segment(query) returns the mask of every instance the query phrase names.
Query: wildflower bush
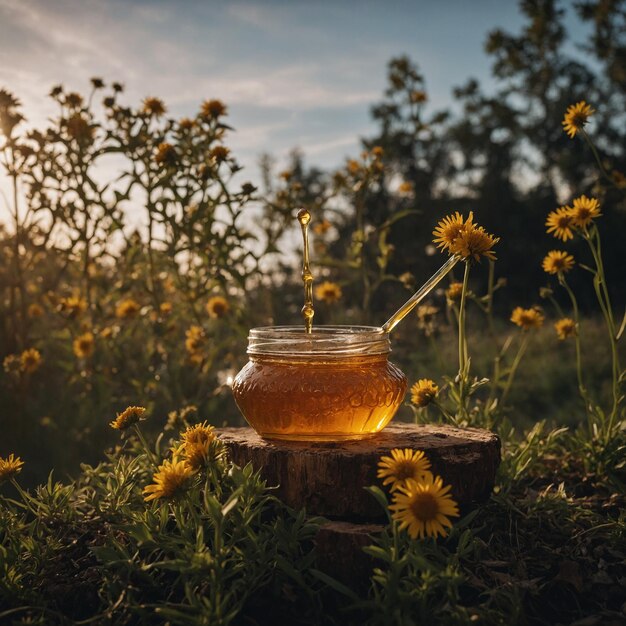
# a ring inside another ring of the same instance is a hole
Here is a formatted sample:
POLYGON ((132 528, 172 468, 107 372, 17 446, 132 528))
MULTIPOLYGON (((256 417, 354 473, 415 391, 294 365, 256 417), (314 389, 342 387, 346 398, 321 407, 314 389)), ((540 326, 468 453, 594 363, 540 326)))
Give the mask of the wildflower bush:
POLYGON ((620 623, 625 619, 626 541, 624 507, 626 468, 623 278, 626 265, 619 234, 626 225, 622 109, 614 94, 623 92, 620 33, 604 3, 581 3, 576 10, 597 30, 591 47, 605 70, 602 80, 563 52, 562 11, 550 1, 521 4, 527 23, 520 37, 494 30, 486 44, 502 91, 491 99, 472 81, 455 92, 461 114, 430 110, 424 76, 406 57, 391 60, 385 99, 372 109, 379 133, 363 140, 363 152, 332 172, 308 168, 299 154, 277 175, 266 158, 262 191, 249 182, 229 147, 228 105, 217 99, 205 99, 191 118, 173 119, 157 96, 127 106, 122 85, 93 78, 87 95, 52 88, 56 113, 44 129, 28 129, 18 97, 0 89, 0 153, 9 213, 0 231, 0 329, 2 437, 0 441, 0 623, 171 623, 175 624, 322 623, 620 623), (254 469, 233 464, 213 427, 243 424, 228 387, 244 362, 247 330, 258 325, 301 322, 302 293, 301 266, 290 246, 302 208, 312 217, 315 322, 381 325, 443 261, 451 269, 448 280, 393 331, 394 358, 411 379, 411 391, 397 419, 492 429, 502 438, 503 456, 492 499, 475 512, 460 511, 452 494, 420 450, 396 450, 379 461, 379 484, 368 489, 388 523, 365 550, 373 562, 367 586, 344 584, 318 569, 314 536, 325 521, 284 507, 254 469), (530 164, 539 183, 525 192, 515 181, 517 168, 530 164))

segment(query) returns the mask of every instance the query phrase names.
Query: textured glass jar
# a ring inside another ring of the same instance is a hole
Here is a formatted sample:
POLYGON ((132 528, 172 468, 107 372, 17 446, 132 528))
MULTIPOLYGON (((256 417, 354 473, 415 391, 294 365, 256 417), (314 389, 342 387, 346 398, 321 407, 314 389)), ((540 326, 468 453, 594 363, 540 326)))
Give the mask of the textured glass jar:
POLYGON ((249 334, 248 352, 249 361, 235 378, 232 388, 237 405, 250 425, 263 437, 279 439, 323 441, 358 439, 379 432, 392 418, 405 396, 407 380, 403 373, 387 359, 390 351, 389 335, 377 327, 357 326, 318 326, 308 335, 301 326, 279 326, 252 329, 249 334))

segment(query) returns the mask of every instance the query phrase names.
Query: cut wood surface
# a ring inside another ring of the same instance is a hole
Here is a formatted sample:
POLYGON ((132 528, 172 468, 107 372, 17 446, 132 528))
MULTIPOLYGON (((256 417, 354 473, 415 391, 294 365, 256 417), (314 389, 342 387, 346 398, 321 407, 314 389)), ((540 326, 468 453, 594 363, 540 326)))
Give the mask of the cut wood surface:
POLYGON ((486 499, 492 491, 496 471, 500 461, 500 441, 497 435, 485 430, 469 428, 463 429, 442 425, 421 425, 398 423, 390 425, 375 436, 362 440, 338 442, 312 442, 264 440, 252 428, 224 428, 217 431, 229 450, 232 460, 242 466, 251 463, 262 475, 270 486, 278 486, 276 494, 287 505, 296 508, 305 508, 309 514, 322 515, 330 518, 357 521, 379 520, 383 513, 373 497, 362 488, 371 485, 383 486, 376 476, 380 456, 388 455, 393 448, 407 448, 424 451, 432 465, 433 472, 451 486, 453 496, 464 510, 486 499))

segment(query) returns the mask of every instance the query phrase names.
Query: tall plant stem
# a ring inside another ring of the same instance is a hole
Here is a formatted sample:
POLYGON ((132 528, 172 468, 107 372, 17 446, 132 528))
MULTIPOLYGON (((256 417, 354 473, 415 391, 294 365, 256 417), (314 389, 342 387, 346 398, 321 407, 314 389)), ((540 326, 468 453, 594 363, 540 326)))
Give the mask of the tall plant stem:
POLYGON ((588 422, 590 436, 594 435, 593 434, 594 416, 589 396, 584 383, 582 368, 582 356, 580 336, 579 330, 580 326, 579 311, 577 301, 575 295, 569 286, 562 272, 559 276, 559 282, 565 289, 571 301, 576 329, 575 335, 576 365, 579 392, 584 403, 588 422))
POLYGON ((528 331, 523 331, 523 334, 521 342, 508 374, 507 379, 505 383, 500 401, 501 406, 503 407, 511 388, 513 380, 517 371, 519 365, 527 349, 529 341, 529 335, 528 331))
POLYGON ((468 356, 465 326, 467 291, 469 279, 470 267, 470 262, 466 260, 465 265, 461 297, 459 309, 459 331, 458 335, 459 369, 459 374, 465 371, 468 356))
POLYGON ((600 236, 595 225, 590 233, 585 232, 584 236, 591 250, 596 266, 596 271, 593 282, 597 298, 605 318, 611 350, 612 366, 612 387, 613 403, 608 422, 605 426, 603 435, 606 443, 610 440, 614 425, 619 409, 620 395, 619 391, 620 379, 620 366, 617 348, 616 328, 602 260, 600 236))

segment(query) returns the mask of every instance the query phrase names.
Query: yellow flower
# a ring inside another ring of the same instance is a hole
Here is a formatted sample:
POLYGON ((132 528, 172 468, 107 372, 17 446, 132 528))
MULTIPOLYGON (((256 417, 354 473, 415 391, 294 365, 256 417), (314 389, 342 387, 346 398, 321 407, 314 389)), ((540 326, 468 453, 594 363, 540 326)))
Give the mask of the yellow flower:
POLYGON ((474 228, 473 221, 473 212, 470 212, 466 222, 461 214, 457 211, 455 214, 444 217, 438 224, 432 234, 434 235, 433 243, 443 251, 445 250, 452 251, 452 246, 463 231, 474 228))
POLYGON ((12 452, 6 459, 1 457, 0 458, 0 483, 9 480, 20 473, 24 464, 19 457, 15 457, 12 452))
POLYGON ((419 408, 424 407, 431 403, 436 396, 439 390, 438 385, 433 381, 429 379, 419 379, 411 388, 411 402, 419 408))
POLYGON ((578 131, 582 129, 589 119, 595 112, 584 100, 568 107, 563 120, 562 123, 564 130, 570 138, 574 138, 578 131))
POLYGON ((611 178, 613 182, 617 188, 622 189, 626 188, 626 177, 621 171, 617 170, 612 170, 611 174, 611 178))
POLYGON ((224 297, 220 296, 212 296, 208 301, 206 305, 206 309, 208 314, 210 318, 217 319, 224 317, 228 313, 230 306, 228 302, 224 297))
POLYGON ((353 159, 349 159, 347 162, 347 169, 349 173, 353 175, 357 175, 360 171, 361 170, 361 166, 359 162, 357 160, 353 159))
POLYGON ((69 136, 80 142, 83 140, 92 139, 94 135, 94 128, 90 126, 88 120, 83 117, 80 113, 76 113, 70 117, 67 122, 67 128, 69 136))
POLYGON ((143 102, 143 113, 147 114, 151 116, 160 117, 166 112, 166 108, 162 100, 156 97, 146 97, 143 102))
POLYGON ((423 91, 419 90, 415 90, 410 93, 410 99, 412 103, 423 103, 427 101, 427 94, 423 91))
POLYGON ((496 260, 495 254, 491 249, 500 239, 491 235, 485 231, 483 227, 472 226, 463 230, 450 246, 450 252, 460 256, 466 260, 472 259, 479 261, 483 256, 491 260, 496 260))
POLYGON ((409 195, 413 193, 413 184, 410 182, 404 181, 399 185, 398 192, 399 194, 404 196, 409 195))
POLYGON ((179 126, 181 130, 183 130, 187 131, 192 129, 195 125, 195 121, 189 118, 185 117, 186 118, 181 118, 179 121, 179 126))
POLYGON ((168 315, 172 312, 173 306, 171 302, 165 301, 160 304, 159 309, 160 313, 163 315, 168 315))
POLYGON ((328 220, 325 219, 320 222, 316 223, 313 227, 313 232, 317 235, 324 235, 330 229, 332 225, 328 220))
POLYGON ((210 150, 209 157, 219 164, 226 160, 229 154, 230 150, 226 147, 222 145, 216 145, 210 150))
POLYGON ((60 307, 61 311, 67 314, 72 319, 77 317, 86 311, 88 305, 85 299, 75 295, 60 300, 60 307))
POLYGON ((31 318, 37 318, 41 317, 44 313, 44 309, 43 308, 40 304, 36 303, 32 303, 28 308, 28 316, 31 318))
POLYGON ((181 445, 174 451, 175 455, 182 455, 190 467, 197 470, 207 466, 212 459, 216 459, 223 450, 223 445, 216 435, 212 426, 203 421, 203 423, 188 427, 181 437, 181 445))
POLYGON ((21 370, 21 361, 19 356, 15 354, 10 354, 5 357, 3 361, 3 368, 6 373, 14 376, 18 375, 21 370))
POLYGON ((143 491, 145 500, 148 501, 160 498, 171 499, 183 494, 188 488, 190 482, 194 475, 194 471, 185 461, 174 458, 171 460, 166 460, 158 467, 158 471, 153 476, 153 484, 146 486, 143 491))
POLYGON ((592 198, 587 198, 584 194, 573 200, 573 208, 571 209, 573 225, 584 229, 594 219, 601 216, 598 199, 592 198))
POLYGON ((140 306, 135 300, 131 298, 127 298, 119 302, 116 307, 116 316, 120 319, 134 318, 138 314, 140 310, 140 306))
POLYGON ((408 479, 418 480, 426 473, 430 470, 431 466, 430 462, 426 457, 423 451, 416 451, 409 449, 391 449, 391 456, 382 456, 378 464, 379 468, 377 474, 377 478, 383 478, 383 485, 392 484, 391 489, 392 491, 396 489, 408 479))
POLYGON ((323 282, 315 288, 314 293, 316 298, 330 304, 337 302, 342 297, 342 291, 340 286, 336 283, 328 281, 323 282))
POLYGON ((94 348, 94 335, 90 332, 86 332, 75 339, 73 343, 73 350, 76 357, 81 358, 89 358, 93 352, 94 348))
POLYGON ((524 309, 521 307, 516 307, 513 311, 510 320, 524 330, 528 330, 532 328, 538 328, 542 326, 545 318, 539 308, 535 307, 524 309))
POLYGON ((206 421, 195 425, 190 426, 182 433, 181 437, 182 445, 184 446, 210 442, 216 439, 216 435, 213 426, 209 425, 206 421))
POLYGON ((20 356, 20 360, 21 370, 26 373, 34 373, 40 367, 42 360, 40 352, 37 349, 31 348, 24 351, 20 356))
POLYGON ((545 272, 552 274, 564 273, 570 271, 574 266, 575 261, 573 256, 564 251, 551 250, 543 260, 542 266, 545 272))
POLYGON ((144 418, 146 410, 144 407, 134 406, 129 406, 121 413, 117 415, 116 419, 111 422, 110 423, 111 428, 119 430, 125 430, 137 423, 144 418))
POLYGON ((82 106, 83 101, 83 97, 79 94, 75 92, 73 92, 66 95, 65 101, 67 105, 74 108, 78 108, 82 106))
POLYGON ((419 320, 423 322, 427 322, 439 312, 438 308, 428 304, 417 306, 416 314, 419 320))
POLYGON ((201 115, 206 118, 212 119, 216 119, 222 116, 227 114, 227 107, 220 100, 214 99, 203 101, 201 108, 201 115))
POLYGON ((452 524, 448 517, 459 517, 458 506, 449 493, 451 486, 444 486, 441 477, 434 477, 429 471, 419 482, 409 478, 404 485, 399 486, 393 501, 389 508, 393 513, 393 519, 400 523, 399 529, 407 529, 412 539, 441 535, 444 538, 447 534, 446 527, 450 528, 452 524))
POLYGON ((463 285, 460 281, 451 283, 446 291, 446 296, 449 301, 453 301, 460 300, 462 293, 462 289, 463 285))
POLYGON ((183 452, 185 461, 189 467, 196 471, 207 466, 210 458, 210 442, 207 441, 202 443, 189 444, 180 452, 183 452))
POLYGON ((418 320, 417 327, 424 332, 427 338, 435 333, 437 327, 435 315, 439 312, 438 308, 428 304, 417 307, 416 313, 418 320))
POLYGON ((205 340, 205 336, 203 328, 193 324, 186 332, 186 337, 185 346, 187 350, 191 355, 195 355, 201 350, 204 345, 205 340))
POLYGON ((554 211, 550 212, 546 220, 547 234, 552 233, 554 237, 558 238, 565 242, 569 239, 573 239, 573 233, 572 228, 574 225, 574 220, 571 207, 566 206, 558 208, 554 211))
POLYGON ((576 335, 576 325, 575 321, 570 318, 560 318, 554 325, 555 330, 559 339, 560 340, 564 340, 571 336, 576 335))
POLYGON ((155 162, 159 165, 163 165, 167 167, 172 167, 176 165, 178 159, 178 155, 173 145, 166 142, 161 142, 158 146, 154 156, 155 162))

